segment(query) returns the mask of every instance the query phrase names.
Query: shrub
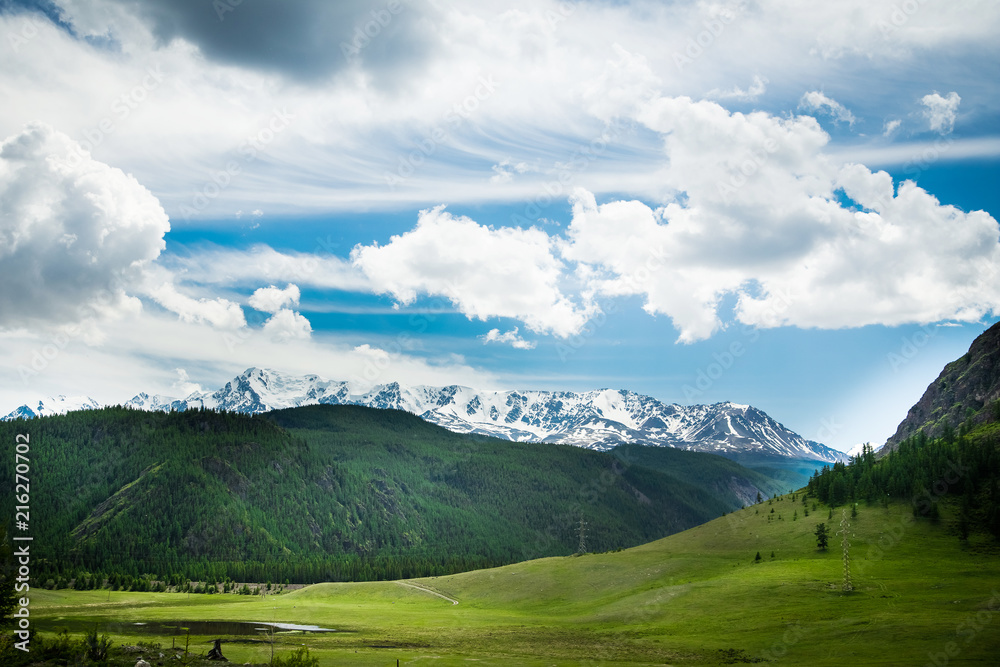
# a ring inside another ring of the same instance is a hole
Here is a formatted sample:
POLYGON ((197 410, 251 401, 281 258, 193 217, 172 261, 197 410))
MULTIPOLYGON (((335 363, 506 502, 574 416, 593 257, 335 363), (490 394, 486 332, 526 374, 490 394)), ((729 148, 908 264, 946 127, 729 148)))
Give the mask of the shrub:
POLYGON ((273 667, 319 667, 319 659, 315 657, 310 657, 308 648, 302 647, 297 650, 285 658, 276 655, 273 662, 273 667))

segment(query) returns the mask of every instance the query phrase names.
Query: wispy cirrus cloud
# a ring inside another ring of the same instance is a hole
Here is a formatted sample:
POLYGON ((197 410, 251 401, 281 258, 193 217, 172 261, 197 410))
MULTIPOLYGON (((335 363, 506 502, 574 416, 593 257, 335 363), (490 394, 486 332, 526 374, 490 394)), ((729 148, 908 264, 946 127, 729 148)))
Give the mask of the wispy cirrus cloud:
POLYGON ((745 89, 738 86, 725 90, 715 88, 704 95, 709 99, 724 100, 730 99, 744 102, 756 100, 767 91, 768 78, 755 73, 752 83, 745 89))
POLYGON ((836 122, 845 122, 849 125, 853 126, 857 120, 852 112, 839 102, 818 91, 809 91, 803 95, 799 103, 799 108, 821 113, 831 116, 836 122))
MULTIPOLYGON (((986 1, 973 5, 977 21, 955 21, 948 7, 927 5, 887 35, 894 3, 853 1, 819 8, 810 3, 784 3, 778 21, 773 10, 739 11, 690 67, 679 73, 671 60, 677 45, 698 37, 719 7, 691 2, 644 8, 644 21, 635 21, 630 5, 566 4, 557 2, 433 6, 407 2, 352 63, 343 57, 339 44, 386 7, 358 2, 330 8, 323 3, 298 3, 280 18, 254 3, 241 3, 220 20, 211 4, 152 2, 140 6, 114 0, 83 2, 57 2, 74 35, 41 16, 43 25, 12 59, 0 82, 0 95, 20 102, 0 108, 0 133, 5 135, 39 117, 74 138, 99 137, 93 155, 136 176, 173 216, 235 158, 241 170, 195 217, 213 219, 237 210, 275 213, 481 201, 518 201, 546 182, 545 168, 601 134, 599 122, 625 111, 621 104, 638 90, 690 96, 757 103, 764 98, 763 72, 767 74, 767 108, 774 113, 794 108, 804 93, 791 81, 840 81, 845 63, 861 54, 871 62, 869 79, 882 81, 872 95, 860 96, 848 87, 830 88, 808 111, 826 114, 859 130, 890 115, 904 116, 927 89, 893 72, 920 67, 931 77, 948 75, 943 59, 924 61, 922 54, 951 47, 992 50, 999 9, 986 1), (294 123, 250 162, 241 162, 240 147, 261 131, 274 107, 298 115, 294 123), (497 90, 453 127, 446 115, 472 95, 482 76, 494 78, 497 90), (383 178, 414 150, 422 165, 401 187, 389 192, 383 178), (160 86, 135 100, 129 96, 153 65, 164 74, 160 86), (121 45, 120 57, 96 47, 82 37, 109 35, 121 45), (511 165, 540 165, 539 172, 519 174, 513 169, 492 170, 509 157, 511 165), (73 103, 54 105, 47 102, 52 89, 73 103), (448 129, 444 140, 432 139, 432 128, 448 129), (412 69, 397 69, 404 61, 418 64, 412 69), (867 113, 877 95, 878 114, 867 113), (99 130, 106 118, 114 131, 99 130), (303 85, 320 79, 324 86, 303 85)), ((630 150, 608 151, 572 184, 602 195, 630 188, 645 199, 659 194, 649 172, 652 148, 643 136, 618 138, 630 150)), ((987 103, 991 87, 984 81, 963 81, 962 97, 971 105, 987 103)), ((0 32, 18 34, 28 9, 0 16, 0 32)))

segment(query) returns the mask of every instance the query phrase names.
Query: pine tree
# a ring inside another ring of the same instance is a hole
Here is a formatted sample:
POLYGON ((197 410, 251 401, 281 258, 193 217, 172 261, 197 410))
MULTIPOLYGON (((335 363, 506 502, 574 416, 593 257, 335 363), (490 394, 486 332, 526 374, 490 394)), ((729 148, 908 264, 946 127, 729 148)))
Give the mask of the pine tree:
POLYGON ((828 545, 828 539, 829 537, 825 523, 821 523, 817 525, 815 533, 817 540, 817 547, 821 550, 826 550, 828 545))

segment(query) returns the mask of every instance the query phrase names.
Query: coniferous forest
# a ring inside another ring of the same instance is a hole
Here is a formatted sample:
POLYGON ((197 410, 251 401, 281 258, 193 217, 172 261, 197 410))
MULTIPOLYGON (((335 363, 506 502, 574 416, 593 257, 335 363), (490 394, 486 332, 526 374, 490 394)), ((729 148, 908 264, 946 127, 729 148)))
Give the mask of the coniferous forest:
POLYGON ((807 490, 821 501, 834 506, 864 501, 868 504, 886 503, 892 500, 903 500, 912 503, 914 515, 938 520, 941 514, 940 503, 947 502, 956 505, 958 535, 965 540, 971 530, 985 530, 1000 538, 1000 401, 984 408, 981 415, 970 414, 957 430, 949 426, 945 427, 940 437, 930 439, 923 430, 903 440, 892 450, 876 455, 870 446, 848 464, 838 463, 818 471, 810 480, 807 490))
MULTIPOLYGON (((251 416, 202 410, 173 413, 150 413, 117 407, 25 421, 0 423, 0 438, 11 443, 19 432, 30 434, 30 507, 35 585, 145 589, 196 585, 229 590, 233 582, 365 581, 446 574, 545 556, 571 554, 579 548, 581 519, 587 551, 605 551, 636 545, 700 524, 743 504, 721 483, 740 472, 768 495, 778 490, 775 482, 718 457, 672 450, 663 454, 684 459, 684 478, 634 463, 626 451, 612 455, 567 446, 528 444, 451 433, 404 412, 347 406, 313 406, 251 416)), ((13 457, 3 458, 0 474, 12 479, 13 457)))

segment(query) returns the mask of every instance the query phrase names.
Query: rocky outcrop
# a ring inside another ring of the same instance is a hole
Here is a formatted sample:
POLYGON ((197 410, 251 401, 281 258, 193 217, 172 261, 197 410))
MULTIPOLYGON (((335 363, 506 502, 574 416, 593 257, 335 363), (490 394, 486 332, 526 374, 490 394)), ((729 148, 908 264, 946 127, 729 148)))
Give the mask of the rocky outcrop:
POLYGON ((938 378, 930 384, 921 398, 910 410, 895 432, 887 441, 882 453, 893 450, 903 440, 924 430, 930 438, 940 436, 946 427, 956 428, 970 417, 976 423, 997 419, 994 406, 1000 398, 1000 323, 996 323, 976 338, 965 355, 945 366, 938 378))

